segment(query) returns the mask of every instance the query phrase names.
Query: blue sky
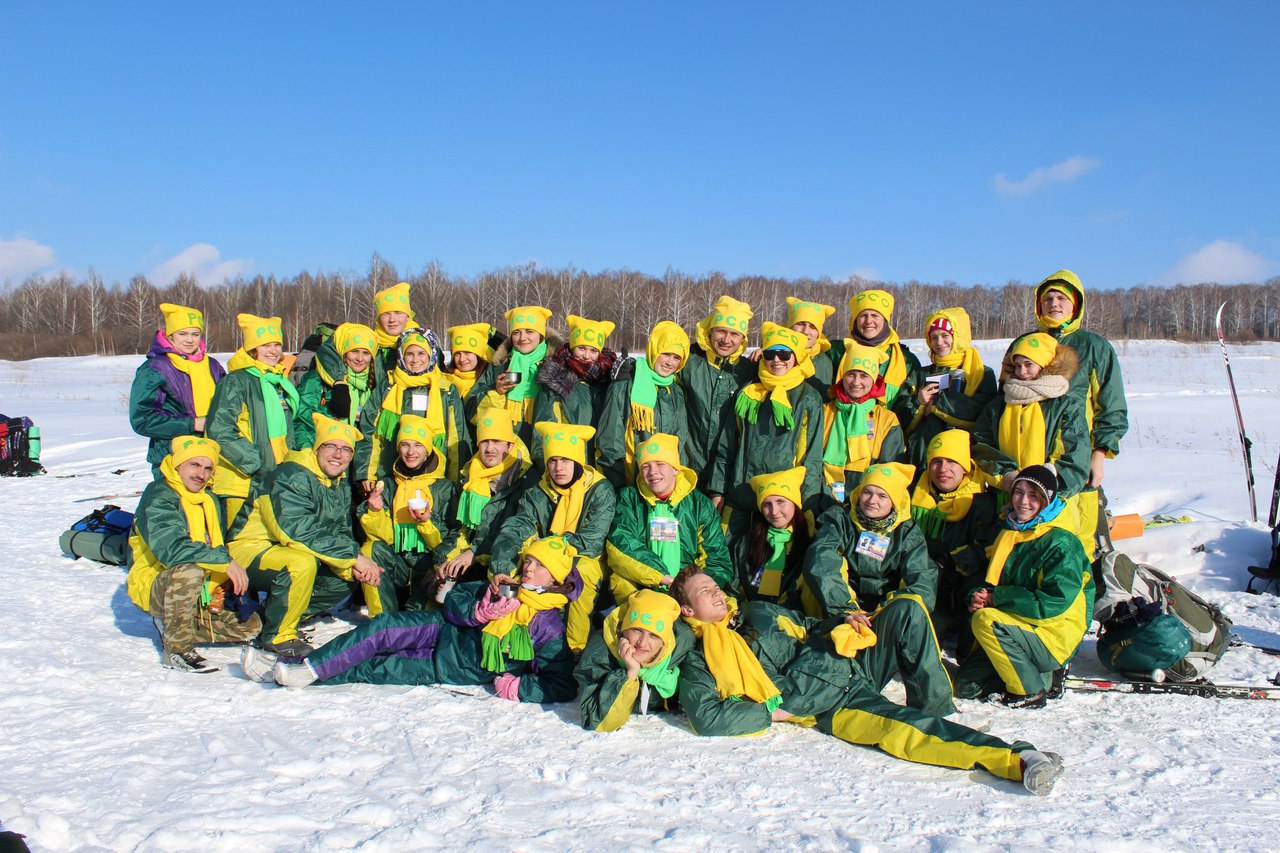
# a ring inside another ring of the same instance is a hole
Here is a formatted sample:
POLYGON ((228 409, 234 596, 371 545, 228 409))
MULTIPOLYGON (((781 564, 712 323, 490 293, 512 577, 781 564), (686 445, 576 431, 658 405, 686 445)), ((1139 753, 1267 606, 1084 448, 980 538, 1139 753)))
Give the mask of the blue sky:
POLYGON ((1279 64, 1274 55, 1280 3, 1123 3, 836 3, 307 3, 36 4, 2 0, 0 36, 0 282, 36 273, 99 271, 109 283, 142 272, 161 285, 187 269, 207 283, 237 274, 366 269, 374 250, 405 272, 438 260, 449 273, 466 275, 531 260, 542 266, 748 274, 990 284, 1036 280, 1065 265, 1096 288, 1206 280, 1256 281, 1280 274, 1279 64))

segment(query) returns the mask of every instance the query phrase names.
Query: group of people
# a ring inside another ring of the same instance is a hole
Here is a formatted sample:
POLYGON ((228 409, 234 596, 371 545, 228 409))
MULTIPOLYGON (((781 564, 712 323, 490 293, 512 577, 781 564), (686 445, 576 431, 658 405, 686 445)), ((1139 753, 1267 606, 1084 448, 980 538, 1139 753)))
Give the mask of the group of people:
POLYGON ((296 687, 344 682, 490 684, 500 698, 531 702, 581 701, 583 726, 608 732, 638 712, 680 707, 699 735, 751 735, 785 720, 926 764, 985 769, 1045 794, 1062 770, 1061 757, 975 731, 953 721, 954 697, 991 699, 1016 708, 1040 708, 1054 696, 1091 619, 1100 483, 1128 425, 1118 359, 1108 341, 1081 328, 1085 290, 1075 274, 1061 269, 1036 286, 1037 329, 1012 341, 997 376, 972 345, 968 314, 960 307, 936 310, 926 320, 927 364, 907 349, 893 327, 894 297, 881 289, 855 294, 848 338, 825 336, 834 307, 788 297, 786 318, 760 325, 760 347, 748 352, 751 306, 724 295, 692 333, 666 320, 652 328, 643 354, 630 358, 608 347, 614 324, 569 314, 565 341, 549 333, 552 312, 538 305, 511 308, 503 333, 483 322, 434 331, 416 325, 407 282, 375 294, 373 326, 343 322, 324 343, 296 387, 287 374, 280 318, 238 315, 243 342, 224 370, 205 350, 203 316, 194 308, 162 303, 164 323, 134 381, 129 410, 156 472, 136 511, 128 594, 157 621, 167 667, 212 672, 196 644, 251 641, 241 661, 248 677, 296 687), (300 623, 351 598, 363 602, 371 619, 317 649, 299 633, 300 623), (880 696, 894 676, 906 686, 905 706, 880 696))

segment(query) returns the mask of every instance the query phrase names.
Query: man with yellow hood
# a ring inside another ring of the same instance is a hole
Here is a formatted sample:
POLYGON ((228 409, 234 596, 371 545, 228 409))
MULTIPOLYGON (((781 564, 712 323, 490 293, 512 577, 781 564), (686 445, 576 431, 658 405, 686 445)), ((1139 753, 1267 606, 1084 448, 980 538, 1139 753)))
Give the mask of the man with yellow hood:
POLYGON ((697 324, 687 366, 681 378, 688 406, 688 431, 684 450, 701 488, 705 489, 710 480, 724 418, 738 390, 756 378, 756 363, 745 356, 753 311, 748 304, 726 295, 718 299, 711 313, 697 324))

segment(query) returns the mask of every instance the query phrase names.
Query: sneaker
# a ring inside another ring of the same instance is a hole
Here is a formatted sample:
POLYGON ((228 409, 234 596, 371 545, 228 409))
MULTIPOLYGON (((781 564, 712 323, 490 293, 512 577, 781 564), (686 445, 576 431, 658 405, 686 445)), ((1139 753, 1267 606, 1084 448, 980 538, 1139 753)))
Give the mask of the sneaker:
POLYGON ((1047 693, 1047 697, 1052 700, 1057 700, 1062 698, 1065 693, 1065 680, 1069 672, 1069 663, 1053 671, 1051 678, 1051 683, 1047 693))
POLYGON ((1006 692, 1001 696, 1000 701, 1004 706, 1011 708, 1029 710, 1045 708, 1047 704, 1047 697, 1046 692, 1042 690, 1033 694, 1025 695, 1006 692))
POLYGON ((241 667, 246 677, 255 682, 262 683, 268 683, 273 681, 272 670, 277 661, 277 655, 249 646, 245 646, 242 652, 241 661, 241 667))
POLYGON ((299 664, 289 664, 277 661, 272 670, 272 674, 276 682, 282 686, 290 688, 303 688, 317 681, 317 675, 306 660, 299 664))
POLYGON ((196 651, 192 650, 185 652, 170 651, 165 653, 162 660, 163 665, 168 668, 180 671, 199 673, 210 673, 218 671, 218 668, 213 666, 196 651))
POLYGON ((1064 770, 1064 764, 1060 755, 1053 752, 1043 752, 1036 750, 1026 750, 1020 754, 1024 788, 1039 797, 1049 794, 1057 780, 1064 770))
POLYGON ((313 652, 315 648, 302 639, 294 639, 276 643, 264 641, 261 644, 263 650, 274 654, 281 658, 301 659, 313 652))

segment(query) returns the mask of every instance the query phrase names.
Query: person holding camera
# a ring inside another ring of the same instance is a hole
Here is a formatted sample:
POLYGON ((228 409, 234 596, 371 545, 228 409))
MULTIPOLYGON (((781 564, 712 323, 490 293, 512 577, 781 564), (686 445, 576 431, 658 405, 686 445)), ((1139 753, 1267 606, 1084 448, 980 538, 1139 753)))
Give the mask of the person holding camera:
POLYGON ((567 546, 559 536, 534 541, 525 548, 518 580, 466 583, 447 596, 442 610, 386 612, 319 648, 298 665, 275 661, 248 650, 242 660, 246 675, 257 681, 275 681, 282 686, 300 688, 316 683, 329 684, 364 683, 417 685, 421 684, 492 685, 498 697, 514 701, 541 703, 566 702, 575 697, 574 660, 565 641, 564 608, 582 587, 567 546))
POLYGON ((925 338, 931 354, 931 363, 917 371, 914 385, 918 388, 915 395, 900 395, 895 407, 907 437, 907 461, 921 470, 927 465, 926 457, 933 438, 946 429, 971 430, 981 414, 990 404, 997 392, 996 377, 990 367, 985 366, 977 349, 972 346, 970 318, 964 308, 954 307, 937 310, 926 319, 925 338))

